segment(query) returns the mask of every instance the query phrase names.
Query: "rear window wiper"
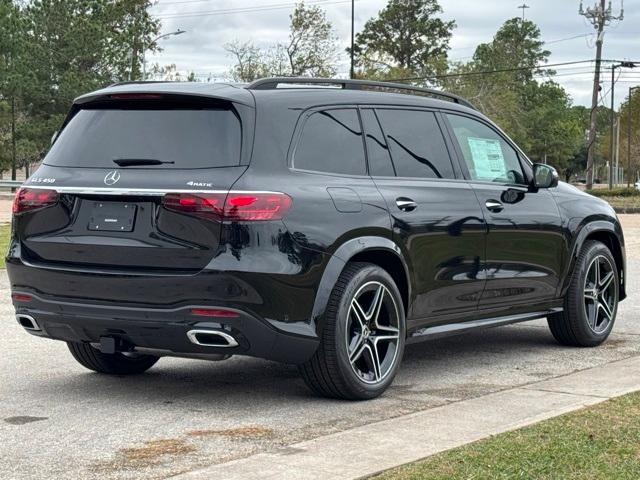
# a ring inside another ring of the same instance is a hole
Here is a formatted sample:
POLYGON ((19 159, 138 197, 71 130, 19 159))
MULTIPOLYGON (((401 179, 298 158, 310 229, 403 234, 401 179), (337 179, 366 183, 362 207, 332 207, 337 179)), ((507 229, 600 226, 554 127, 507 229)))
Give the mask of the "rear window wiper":
POLYGON ((174 161, 164 161, 156 159, 145 159, 123 158, 112 159, 114 163, 121 167, 136 166, 163 165, 161 164, 174 164, 174 161))

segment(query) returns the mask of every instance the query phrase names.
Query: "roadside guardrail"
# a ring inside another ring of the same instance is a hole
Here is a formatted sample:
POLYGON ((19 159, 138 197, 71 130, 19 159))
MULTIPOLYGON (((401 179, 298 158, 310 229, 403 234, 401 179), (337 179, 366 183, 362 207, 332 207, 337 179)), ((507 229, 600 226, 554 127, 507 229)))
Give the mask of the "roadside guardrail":
POLYGON ((25 182, 18 180, 6 180, 2 179, 1 181, 0 179, 0 188, 18 188, 25 182))

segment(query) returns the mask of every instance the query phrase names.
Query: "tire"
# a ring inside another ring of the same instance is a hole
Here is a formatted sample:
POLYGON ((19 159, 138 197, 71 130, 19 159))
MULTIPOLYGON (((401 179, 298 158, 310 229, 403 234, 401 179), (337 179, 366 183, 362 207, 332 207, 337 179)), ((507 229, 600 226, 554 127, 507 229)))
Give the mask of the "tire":
POLYGON ((617 311, 619 295, 619 273, 614 259, 609 249, 603 243, 596 241, 586 241, 576 261, 570 285, 565 297, 563 312, 557 313, 548 317, 548 325, 554 337, 560 344, 568 346, 587 347, 598 346, 607 339, 613 327, 617 311), (606 289, 601 279, 605 278, 611 273, 612 277, 606 289), (598 285, 594 284, 596 275, 598 276, 598 285), (606 303, 608 310, 604 308, 606 303))
POLYGON ((76 361, 86 368, 100 373, 118 375, 141 374, 150 368, 158 361, 159 357, 137 354, 134 356, 127 356, 121 353, 109 354, 105 354, 96 349, 89 344, 85 343, 67 342, 68 347, 72 355, 76 361))
POLYGON ((318 349, 311 359, 298 367, 303 379, 313 392, 324 397, 354 400, 372 399, 382 394, 393 381, 399 367, 404 350, 406 332, 404 308, 401 295, 391 276, 383 269, 374 264, 354 262, 347 265, 341 274, 330 296, 325 315, 325 320, 318 349), (379 305, 376 316, 374 305, 379 305))

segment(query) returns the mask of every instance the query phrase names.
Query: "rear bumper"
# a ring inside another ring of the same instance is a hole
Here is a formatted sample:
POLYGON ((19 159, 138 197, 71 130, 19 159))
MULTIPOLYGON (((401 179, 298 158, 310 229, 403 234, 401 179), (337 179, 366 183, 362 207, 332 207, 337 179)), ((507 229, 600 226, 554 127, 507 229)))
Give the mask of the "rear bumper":
POLYGON ((318 339, 280 331, 267 322, 248 313, 237 310, 238 317, 228 318, 218 318, 198 317, 191 314, 191 308, 212 308, 211 305, 189 305, 176 308, 140 308, 118 307, 48 300, 28 292, 16 292, 31 295, 31 300, 27 302, 14 301, 17 315, 27 315, 35 320, 38 330, 26 330, 33 335, 64 341, 99 343, 101 337, 117 338, 119 344, 165 351, 179 355, 247 355, 287 363, 302 363, 313 355, 318 345, 318 339), (192 330, 219 331, 231 336, 239 345, 232 347, 200 346, 189 340, 187 333, 192 330))

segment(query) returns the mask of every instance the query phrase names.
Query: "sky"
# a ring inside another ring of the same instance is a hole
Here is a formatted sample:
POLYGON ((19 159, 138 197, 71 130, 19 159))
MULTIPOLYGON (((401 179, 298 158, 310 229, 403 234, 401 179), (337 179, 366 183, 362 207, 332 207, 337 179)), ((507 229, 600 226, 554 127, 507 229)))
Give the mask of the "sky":
MULTIPOLYGON (((147 55, 147 63, 174 64, 180 72, 194 71, 201 80, 226 78, 234 61, 224 49, 224 45, 235 40, 251 41, 258 46, 267 47, 287 40, 290 14, 295 0, 158 0, 150 11, 162 21, 162 34, 181 29, 187 33, 160 40, 163 51, 147 55)), ((595 30, 587 20, 578 14, 579 0, 524 0, 529 7, 525 12, 526 18, 535 22, 540 28, 543 40, 547 42, 546 48, 552 52, 548 63, 557 63, 595 59, 595 30)), ((449 59, 463 61, 469 60, 478 44, 490 41, 505 20, 522 14, 522 0, 439 0, 443 10, 442 19, 455 20, 456 26, 450 44, 449 59)), ((625 0, 624 5, 624 21, 613 21, 605 30, 603 59, 640 61, 640 0, 625 0)), ((590 105, 594 68, 592 63, 554 67, 557 72, 555 80, 563 85, 571 96, 575 104, 590 105)), ((342 46, 346 48, 350 41, 351 0, 307 0, 306 4, 317 4, 325 9, 342 46)), ((355 0, 355 32, 361 31, 365 22, 385 6, 388 0, 355 0)), ((617 69, 615 95, 617 104, 624 99, 630 86, 640 85, 640 62, 635 70, 617 69)), ((601 102, 610 105, 611 70, 607 69, 604 73, 601 95, 601 102)), ((348 77, 349 61, 346 52, 341 55, 338 67, 340 77, 348 77)), ((612 0, 613 14, 619 16, 621 0, 612 0)), ((585 0, 584 8, 593 6, 596 0, 585 0)))

